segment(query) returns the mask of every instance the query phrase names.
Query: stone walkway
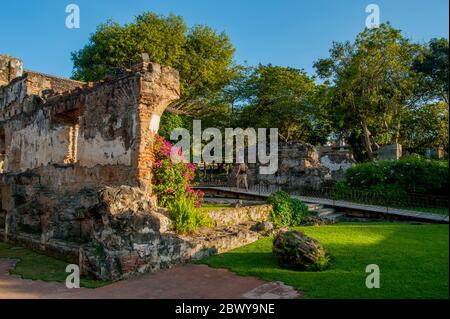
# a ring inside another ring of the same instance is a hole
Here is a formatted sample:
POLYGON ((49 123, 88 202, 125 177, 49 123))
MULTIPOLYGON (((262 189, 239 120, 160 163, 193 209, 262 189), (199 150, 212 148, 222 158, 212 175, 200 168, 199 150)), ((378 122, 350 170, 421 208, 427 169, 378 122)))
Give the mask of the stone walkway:
POLYGON ((67 289, 63 283, 53 283, 21 279, 17 276, 10 275, 8 271, 16 265, 14 260, 0 259, 0 299, 240 299, 244 298, 253 299, 294 299, 303 295, 291 287, 278 282, 268 283, 253 277, 241 277, 227 270, 210 268, 204 265, 197 265, 189 264, 177 266, 171 269, 144 275, 96 289, 67 289))
MULTIPOLYGON (((427 222, 444 223, 449 223, 449 215, 444 215, 429 213, 394 208, 382 206, 361 204, 347 201, 335 200, 325 198, 301 196, 291 196, 297 198, 307 203, 311 203, 325 205, 333 207, 352 209, 369 212, 381 213, 387 215, 400 216, 427 222)), ((270 193, 257 191, 250 189, 248 192, 243 189, 239 189, 235 187, 225 187, 201 186, 195 188, 206 190, 213 190, 237 194, 256 196, 265 198, 270 196, 270 193)))

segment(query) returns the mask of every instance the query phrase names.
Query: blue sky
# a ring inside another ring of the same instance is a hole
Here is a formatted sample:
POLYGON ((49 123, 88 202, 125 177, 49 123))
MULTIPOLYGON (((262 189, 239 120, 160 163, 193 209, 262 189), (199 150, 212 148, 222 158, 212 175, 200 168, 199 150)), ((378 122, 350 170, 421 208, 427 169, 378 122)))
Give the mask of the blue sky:
POLYGON ((110 18, 121 23, 130 22, 138 14, 148 10, 164 14, 172 13, 183 16, 189 25, 206 24, 229 35, 236 49, 236 62, 241 63, 247 61, 250 65, 264 63, 302 68, 312 74, 314 61, 326 56, 333 41, 353 40, 356 34, 363 30, 367 14, 364 10, 369 3, 377 3, 381 11, 381 22, 390 21, 392 25, 403 30, 404 34, 415 41, 425 42, 434 37, 448 37, 449 17, 449 0, 269 0, 120 0, 45 0, 11 1, 2 0, 0 12, 0 27, 1 33, 0 54, 8 54, 22 58, 25 64, 25 68, 61 76, 70 76, 72 68, 70 52, 80 49, 88 40, 90 34, 95 31, 96 26, 110 18), (66 15, 65 8, 70 2, 79 5, 81 13, 81 29, 66 29, 65 24, 66 15))

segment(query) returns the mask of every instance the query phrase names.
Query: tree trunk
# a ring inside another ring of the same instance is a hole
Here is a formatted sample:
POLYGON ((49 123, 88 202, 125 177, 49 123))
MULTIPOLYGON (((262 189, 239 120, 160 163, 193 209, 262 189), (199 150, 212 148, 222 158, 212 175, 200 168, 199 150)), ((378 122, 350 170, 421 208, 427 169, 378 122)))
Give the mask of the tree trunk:
POLYGON ((398 106, 395 108, 394 117, 396 122, 395 123, 395 143, 398 144, 399 144, 400 139, 401 123, 402 119, 400 109, 399 111, 400 106, 398 106))
POLYGON ((400 135, 401 125, 401 121, 399 116, 398 119, 396 128, 395 141, 396 144, 399 144, 400 140, 400 135))
POLYGON ((364 142, 367 153, 368 158, 372 161, 374 160, 374 156, 370 139, 370 136, 371 134, 368 128, 367 123, 365 117, 362 117, 361 119, 361 123, 364 135, 364 142))

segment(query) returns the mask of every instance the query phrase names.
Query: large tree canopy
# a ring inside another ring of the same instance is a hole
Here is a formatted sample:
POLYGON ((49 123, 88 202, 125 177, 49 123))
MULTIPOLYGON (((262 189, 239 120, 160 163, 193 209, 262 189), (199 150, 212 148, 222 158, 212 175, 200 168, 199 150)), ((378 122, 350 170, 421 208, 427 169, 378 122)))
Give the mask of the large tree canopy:
POLYGON ((413 109, 409 109, 405 115, 405 118, 402 124, 401 141, 403 148, 411 153, 425 154, 428 148, 433 148, 444 147, 448 152, 449 140, 449 114, 448 105, 444 102, 421 105, 413 109))
POLYGON ((358 35, 355 43, 335 43, 330 51, 330 58, 319 60, 315 64, 319 76, 327 80, 330 86, 329 106, 336 128, 346 135, 353 134, 353 141, 360 140, 354 135, 362 137, 365 156, 369 159, 373 159, 375 150, 382 144, 400 141, 401 123, 407 103, 413 93, 417 78, 412 69, 413 58, 417 55, 418 48, 401 35, 400 31, 393 28, 388 24, 382 24, 379 28, 367 29, 358 35))
MULTIPOLYGON (((227 127, 278 128, 280 141, 303 141, 317 145, 325 142, 331 137, 344 139, 351 145, 358 160, 373 159, 380 145, 396 142, 403 144, 408 151, 423 153, 427 147, 444 146, 448 149, 448 120, 449 66, 448 62, 449 48, 447 39, 432 39, 426 46, 412 43, 388 23, 372 29, 364 29, 353 42, 333 43, 329 57, 318 61, 314 64, 318 74, 324 81, 319 85, 301 69, 269 65, 241 66, 233 64, 234 49, 227 36, 208 27, 199 25, 189 28, 181 17, 172 15, 166 17, 148 12, 138 16, 132 23, 123 25, 110 21, 99 26, 85 47, 71 55, 74 63, 73 78, 86 81, 95 81, 129 68, 141 59, 141 53, 148 53, 151 61, 174 67, 180 72, 182 97, 171 106, 203 120, 203 127, 215 127, 223 129, 227 127)), ((165 115, 162 120, 164 128, 161 134, 169 137, 171 129, 180 126, 190 128, 190 118, 177 115, 165 115)))
POLYGON ((198 25, 188 29, 182 17, 171 15, 167 17, 148 12, 136 17, 134 22, 122 26, 112 21, 100 25, 91 37, 87 45, 79 51, 72 53, 72 58, 74 65, 73 78, 85 81, 96 81, 102 79, 109 74, 115 74, 119 69, 128 68, 140 60, 142 52, 148 53, 151 61, 176 68, 180 72, 182 97, 172 106, 186 111, 190 111, 201 108, 204 101, 228 84, 235 76, 235 68, 233 64, 234 48, 225 33, 218 33, 209 27, 198 25))
POLYGON ((304 71, 288 67, 283 67, 268 65, 260 65, 249 70, 243 80, 237 83, 236 98, 240 110, 237 123, 240 127, 267 128, 278 128, 280 140, 285 141, 301 140, 315 144, 325 142, 328 133, 321 132, 322 127, 318 117, 320 111, 315 102, 317 90, 314 80, 307 75, 304 71))
POLYGON ((442 100, 448 107, 449 101, 449 43, 448 39, 443 38, 439 39, 432 39, 424 49, 422 53, 415 59, 413 67, 421 76, 420 80, 420 84, 418 87, 419 94, 423 94, 425 98, 442 100))

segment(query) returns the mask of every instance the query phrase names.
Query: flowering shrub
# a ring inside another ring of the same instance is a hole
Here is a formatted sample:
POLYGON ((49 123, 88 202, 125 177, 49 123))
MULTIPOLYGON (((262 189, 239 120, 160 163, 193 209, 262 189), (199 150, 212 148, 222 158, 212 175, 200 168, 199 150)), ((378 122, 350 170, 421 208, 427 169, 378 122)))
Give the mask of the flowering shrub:
POLYGON ((159 136, 157 136, 155 141, 154 152, 155 163, 153 165, 153 173, 154 185, 153 189, 157 195, 159 204, 164 207, 169 207, 170 205, 184 197, 190 199, 197 208, 201 207, 203 200, 204 193, 200 191, 196 191, 191 187, 195 176, 196 168, 196 164, 187 163, 183 162, 184 159, 180 149, 176 149, 170 142, 159 136))
POLYGON ((169 209, 170 215, 174 229, 179 233, 192 233, 199 227, 211 225, 211 219, 207 213, 199 210, 203 202, 204 193, 200 191, 195 191, 192 186, 196 171, 196 165, 185 162, 181 149, 176 149, 170 142, 157 135, 155 143, 154 150, 155 163, 153 165, 154 190, 158 197, 159 204, 169 209))

